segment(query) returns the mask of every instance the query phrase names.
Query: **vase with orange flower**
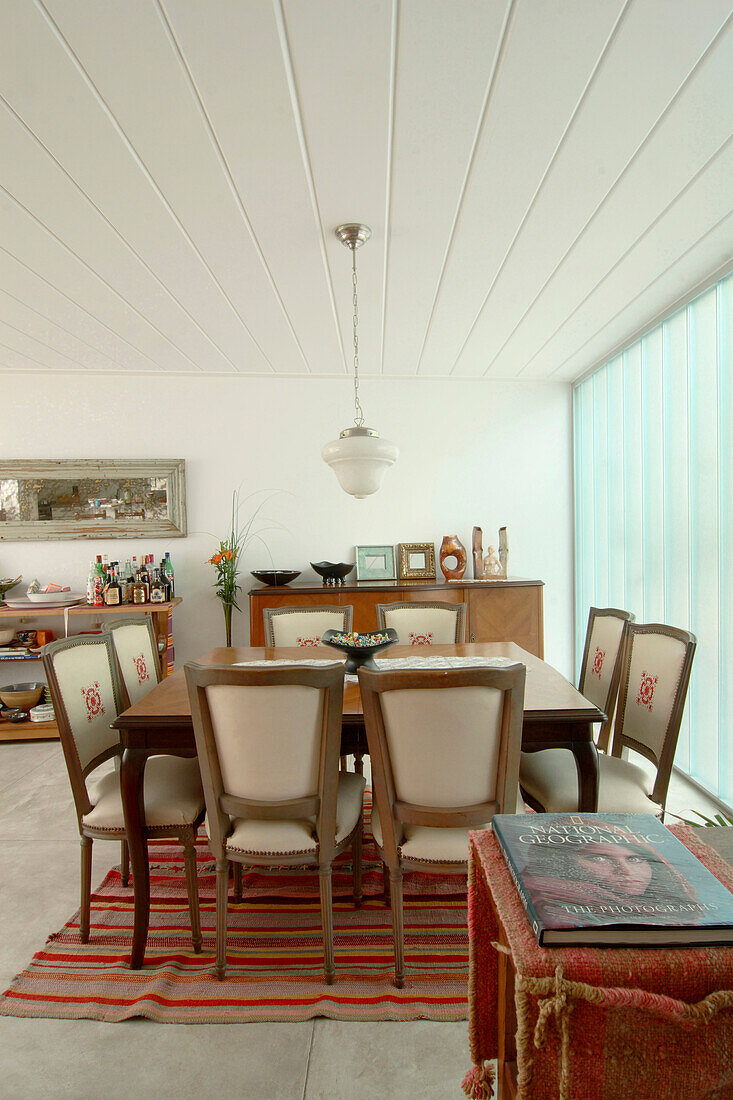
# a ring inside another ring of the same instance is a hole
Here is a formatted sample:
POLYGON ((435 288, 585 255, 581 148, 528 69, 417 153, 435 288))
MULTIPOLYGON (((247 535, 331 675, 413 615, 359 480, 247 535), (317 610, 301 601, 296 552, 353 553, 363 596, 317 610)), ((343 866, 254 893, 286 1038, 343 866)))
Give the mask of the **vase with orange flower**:
POLYGON ((249 544, 255 540, 263 541, 259 531, 254 529, 255 521, 266 501, 260 503, 248 520, 243 523, 240 518, 239 490, 234 490, 232 498, 232 508, 230 529, 224 538, 219 540, 218 549, 206 562, 215 566, 216 574, 214 585, 216 594, 221 601, 225 620, 226 646, 232 647, 232 613, 234 609, 241 611, 238 602, 238 593, 241 587, 238 581, 241 559, 249 544))

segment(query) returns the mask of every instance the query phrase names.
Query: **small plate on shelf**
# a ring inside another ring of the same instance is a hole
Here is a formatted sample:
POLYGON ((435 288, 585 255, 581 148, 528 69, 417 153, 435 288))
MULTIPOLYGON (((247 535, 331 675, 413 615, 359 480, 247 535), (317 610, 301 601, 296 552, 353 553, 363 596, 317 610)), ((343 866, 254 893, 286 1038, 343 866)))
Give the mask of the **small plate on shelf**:
POLYGON ((44 608, 59 608, 71 606, 86 600, 86 595, 79 593, 62 593, 35 593, 30 597, 5 597, 4 605, 12 609, 21 610, 40 610, 44 608), (39 601, 38 596, 44 597, 39 601))

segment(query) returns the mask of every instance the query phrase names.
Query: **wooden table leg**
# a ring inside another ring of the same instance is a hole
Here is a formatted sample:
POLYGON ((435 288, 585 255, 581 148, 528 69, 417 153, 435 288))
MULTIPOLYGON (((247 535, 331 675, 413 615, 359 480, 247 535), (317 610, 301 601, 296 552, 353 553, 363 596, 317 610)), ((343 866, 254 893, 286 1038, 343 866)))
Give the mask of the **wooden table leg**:
POLYGON ((144 772, 148 754, 147 749, 136 749, 124 748, 120 770, 120 787, 132 874, 134 897, 134 925, 130 966, 133 970, 143 966, 149 924, 150 894, 149 866, 144 805, 144 772))
POLYGON ((597 812, 598 798, 598 752, 595 744, 591 738, 587 741, 574 741, 571 747, 574 755, 578 773, 579 791, 579 811, 591 813, 597 812))

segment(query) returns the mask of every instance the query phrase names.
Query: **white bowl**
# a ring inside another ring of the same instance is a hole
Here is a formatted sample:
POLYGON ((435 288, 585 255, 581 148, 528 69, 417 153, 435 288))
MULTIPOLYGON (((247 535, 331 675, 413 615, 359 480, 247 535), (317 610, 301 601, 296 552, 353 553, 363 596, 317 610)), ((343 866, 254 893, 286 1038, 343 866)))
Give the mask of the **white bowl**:
POLYGON ((39 592, 35 593, 28 593, 28 599, 34 603, 56 606, 77 602, 83 598, 83 594, 79 593, 63 592, 56 592, 48 593, 39 592))
POLYGON ((0 645, 5 645, 11 642, 15 635, 15 627, 9 628, 0 628, 0 645))

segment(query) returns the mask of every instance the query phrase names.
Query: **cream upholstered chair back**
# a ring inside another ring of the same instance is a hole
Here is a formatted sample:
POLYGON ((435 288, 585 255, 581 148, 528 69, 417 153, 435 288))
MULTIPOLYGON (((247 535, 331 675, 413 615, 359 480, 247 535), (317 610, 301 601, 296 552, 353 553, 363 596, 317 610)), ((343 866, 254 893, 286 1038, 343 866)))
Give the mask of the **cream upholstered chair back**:
POLYGON ((292 606, 263 609, 265 638, 265 646, 292 647, 316 646, 325 632, 330 629, 346 632, 352 631, 353 606, 315 606, 310 608, 292 606))
POLYGON ((689 632, 661 624, 631 624, 627 628, 627 638, 619 692, 618 713, 614 730, 612 755, 620 758, 625 747, 643 754, 657 766, 658 771, 652 799, 663 804, 668 785, 696 646, 696 637, 689 632))
POLYGON ((391 627, 397 632, 399 644, 406 645, 432 645, 461 643, 465 641, 465 622, 466 604, 434 601, 424 602, 415 601, 376 605, 378 624, 379 629, 384 630, 391 627))
POLYGON ((608 746, 617 696, 626 632, 626 623, 634 621, 634 615, 617 608, 590 608, 578 690, 608 717, 602 725, 598 737, 598 747, 605 751, 608 746))
POLYGON ((122 678, 131 704, 135 703, 160 681, 161 677, 160 663, 157 648, 157 640, 151 616, 119 618, 106 624, 108 631, 112 636, 122 678))
POLYGON ((109 634, 76 636, 50 643, 44 647, 43 662, 59 728, 59 733, 71 781, 78 813, 87 813, 92 807, 86 788, 85 777, 98 764, 120 752, 119 734, 109 726, 121 711, 123 702, 112 638, 109 634))
POLYGON ((318 668, 295 663, 273 668, 238 666, 203 667, 191 662, 185 666, 198 753, 207 805, 209 835, 214 843, 221 844, 229 831, 230 818, 306 818, 315 813, 318 833, 322 823, 320 812, 328 786, 335 807, 343 691, 343 664, 331 661, 318 668))
MULTIPOLYGON (((518 783, 525 675, 525 666, 516 664, 500 669, 476 666, 447 670, 358 671, 377 795, 382 787, 389 803, 388 818, 430 826, 455 825, 451 815, 469 813, 464 824, 475 827, 488 821, 497 812, 515 812, 518 783)), ((378 806, 381 820, 386 805, 378 806)))

